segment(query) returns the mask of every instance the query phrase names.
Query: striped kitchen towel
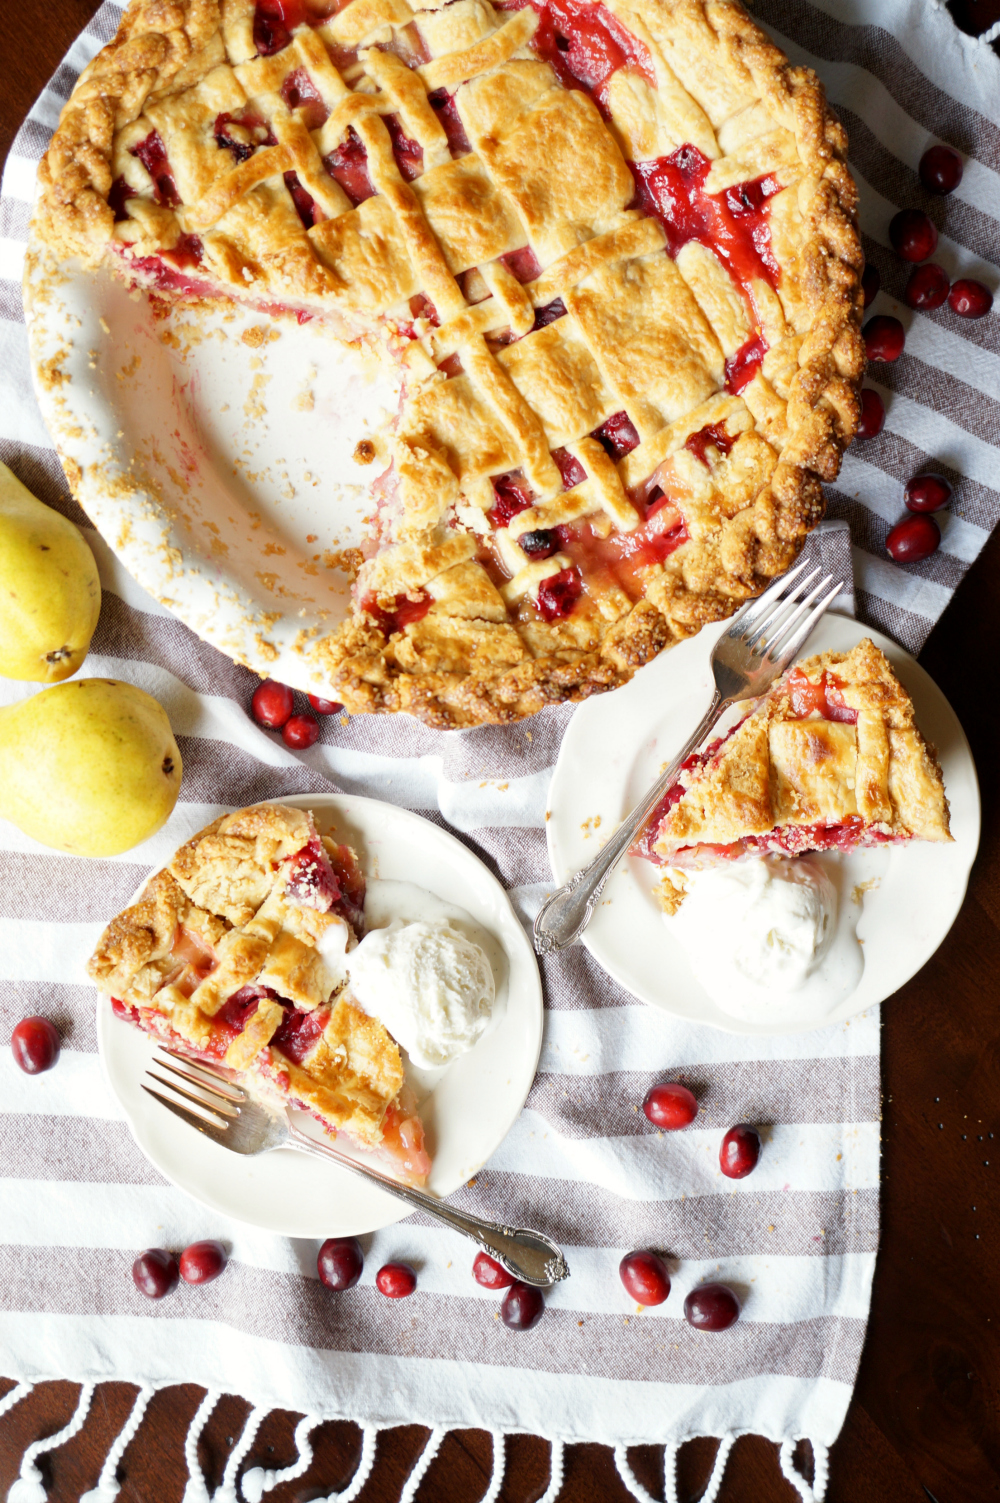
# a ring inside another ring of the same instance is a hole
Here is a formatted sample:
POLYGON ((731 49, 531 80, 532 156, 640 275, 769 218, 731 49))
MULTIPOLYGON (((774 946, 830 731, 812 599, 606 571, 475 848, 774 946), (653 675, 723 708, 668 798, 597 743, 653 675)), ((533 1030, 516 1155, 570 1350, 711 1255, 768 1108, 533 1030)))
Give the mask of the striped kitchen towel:
MULTIPOLYGON (((305 1472, 311 1428, 326 1418, 355 1419, 365 1431, 361 1466, 342 1499, 356 1498, 376 1462, 379 1429, 421 1421, 432 1433, 403 1494, 411 1500, 449 1427, 481 1427, 494 1433, 493 1501, 501 1490, 505 1432, 541 1433, 552 1441, 551 1503, 560 1489, 562 1445, 583 1439, 613 1445, 625 1484, 642 1500, 625 1449, 635 1443, 663 1443, 666 1498, 676 1498, 673 1459, 687 1437, 719 1436, 713 1497, 735 1436, 754 1431, 779 1443, 782 1469, 805 1501, 824 1496, 827 1452, 846 1414, 864 1337, 878 1232, 878 1012, 801 1038, 747 1040, 673 1022, 621 990, 581 948, 544 962, 546 1029, 539 1073, 520 1121, 458 1204, 489 1216, 544 1225, 566 1246, 574 1276, 551 1292, 544 1321, 530 1333, 511 1333, 495 1319, 495 1299, 470 1280, 468 1246, 417 1216, 366 1239, 366 1274, 349 1299, 331 1299, 315 1278, 315 1247, 226 1223, 166 1184, 136 1149, 102 1080, 84 962, 102 927, 154 865, 223 809, 264 798, 340 788, 415 808, 455 830, 498 874, 527 923, 547 887, 544 800, 570 707, 549 710, 527 724, 442 735, 405 718, 326 720, 317 746, 296 756, 246 717, 254 678, 202 643, 130 581, 100 538, 88 530, 107 593, 86 673, 125 678, 154 694, 168 711, 185 759, 182 799, 164 832, 121 859, 89 862, 45 851, 0 823, 0 1037, 31 1011, 52 1015, 66 1040, 58 1070, 29 1079, 0 1050, 0 1372, 19 1380, 0 1415, 34 1383, 61 1377, 82 1382, 78 1412, 65 1432, 29 1449, 10 1503, 44 1499, 36 1457, 82 1424, 97 1381, 114 1378, 140 1384, 135 1409, 87 1503, 113 1503, 114 1471, 155 1387, 189 1380, 207 1389, 189 1438, 189 1503, 208 1499, 193 1443, 220 1391, 240 1392, 255 1404, 214 1498, 258 1500, 279 1478, 259 1470, 238 1476, 262 1417, 271 1406, 301 1411, 299 1462, 280 1479, 305 1472), (223 1280, 152 1305, 135 1293, 128 1270, 138 1248, 182 1244, 208 1235, 229 1240, 233 1258, 223 1280), (631 1246, 661 1245, 680 1261, 670 1301, 641 1315, 624 1299, 616 1264, 631 1246), (695 1129, 662 1140, 635 1108, 651 1081, 676 1074, 696 1085, 703 1107, 695 1129), (743 1319, 726 1335, 697 1334, 679 1316, 685 1292, 705 1276, 733 1282, 744 1300, 743 1319), (739 1119, 771 1123, 768 1150, 751 1180, 724 1182, 716 1169, 719 1130, 739 1119), (372 1271, 390 1257, 421 1264, 419 1297, 398 1306, 375 1292, 372 1271), (811 1438, 816 1463, 811 1484, 792 1467, 796 1438, 811 1438)), ((971 274, 995 286, 999 212, 1000 64, 922 0, 757 0, 752 9, 793 59, 816 67, 850 132, 867 253, 883 273, 877 311, 895 313, 907 326, 907 350, 897 365, 873 370, 888 411, 882 435, 849 451, 829 512, 851 526, 858 614, 916 650, 1000 515, 996 484, 1000 391, 996 317, 965 324, 945 311, 914 315, 897 302, 905 271, 888 249, 887 222, 900 205, 926 206, 942 229, 938 258, 952 276, 971 274), (901 482, 930 465, 956 486, 939 553, 903 570, 884 556, 884 535, 901 513, 901 482), (941 137, 969 156, 962 187, 945 201, 920 190, 915 167, 926 144, 941 137)), ((115 30, 121 9, 107 2, 76 43, 19 136, 5 170, 0 208, 0 455, 34 491, 81 523, 33 400, 18 286, 36 165, 78 71, 115 30)), ((33 691, 0 678, 0 705, 33 691)), ((844 530, 821 536, 818 547, 836 549, 844 530)))

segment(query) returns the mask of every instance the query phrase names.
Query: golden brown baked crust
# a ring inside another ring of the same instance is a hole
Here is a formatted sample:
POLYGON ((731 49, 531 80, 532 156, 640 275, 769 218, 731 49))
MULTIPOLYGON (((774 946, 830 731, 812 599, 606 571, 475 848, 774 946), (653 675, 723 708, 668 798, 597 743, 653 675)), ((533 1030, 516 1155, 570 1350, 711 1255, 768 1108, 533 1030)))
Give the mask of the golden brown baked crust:
POLYGON ((536 9, 497 10, 485 0, 415 8, 405 0, 353 0, 319 25, 292 27, 288 46, 257 56, 252 0, 132 0, 118 36, 82 74, 42 166, 38 230, 61 254, 104 257, 141 284, 162 268, 187 269, 204 291, 322 313, 336 332, 388 331, 408 371, 401 417, 387 443, 392 466, 378 483, 380 552, 362 567, 353 619, 308 649, 350 711, 407 711, 441 727, 509 720, 619 684, 664 647, 725 616, 788 566, 824 510, 820 481, 833 479, 857 424, 863 358, 856 190, 846 166, 846 137, 811 70, 793 67, 735 0, 612 0, 592 13, 626 33, 632 50, 598 97, 564 86, 540 47, 536 9), (680 163, 706 203, 759 213, 767 258, 741 267, 704 228, 675 246, 625 161, 680 163), (339 160, 361 150, 373 195, 352 206, 339 160), (171 179, 163 192, 135 152, 158 132, 171 179), (405 174, 386 121, 422 152, 419 170, 405 174), (470 150, 453 145, 439 101, 446 90, 470 150), (560 529, 547 555, 526 553, 519 538, 560 529), (505 481, 522 510, 499 515, 505 481), (630 449, 607 429, 627 417, 630 449))
MULTIPOLYGON (((913 704, 882 652, 866 637, 848 654, 828 652, 799 661, 707 760, 679 776, 678 784, 686 790, 669 808, 650 842, 651 853, 670 868, 699 865, 706 857, 703 846, 762 852, 771 849, 796 853, 839 846, 837 841, 827 844, 827 831, 845 831, 848 846, 911 839, 950 841, 948 804, 937 756, 916 727, 913 704)), ((683 894, 683 874, 668 869, 659 896, 668 913, 674 911, 683 894)))
POLYGON ((381 1144, 386 1113, 396 1102, 404 1079, 399 1049, 381 1024, 335 994, 346 978, 336 961, 355 941, 353 930, 338 908, 333 869, 327 865, 311 813, 284 806, 263 803, 221 817, 182 846, 167 867, 152 876, 138 900, 110 922, 87 966, 99 990, 114 996, 145 1031, 212 1058, 240 1074, 251 1093, 266 1100, 301 1104, 328 1125, 373 1148, 381 1144), (293 1059, 279 1047, 280 1027, 293 1015, 316 1014, 315 1036, 305 1054, 293 1059), (219 1014, 244 987, 257 989, 256 1008, 236 1023, 219 1014))

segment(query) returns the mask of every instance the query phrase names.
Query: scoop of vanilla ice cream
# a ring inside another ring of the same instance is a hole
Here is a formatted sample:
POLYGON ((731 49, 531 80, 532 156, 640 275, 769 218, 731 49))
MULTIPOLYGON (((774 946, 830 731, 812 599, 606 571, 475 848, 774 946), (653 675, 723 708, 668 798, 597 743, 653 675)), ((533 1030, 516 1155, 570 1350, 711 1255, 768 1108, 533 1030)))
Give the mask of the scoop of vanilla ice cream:
POLYGON ((801 988, 830 945, 835 930, 837 899, 833 885, 819 866, 803 858, 768 856, 719 864, 692 874, 687 894, 670 926, 686 947, 696 973, 712 994, 765 987, 770 991, 791 992, 801 988))
POLYGON ((370 1015, 377 1017, 417 1066, 430 1068, 443 1066, 473 1047, 491 1018, 495 992, 492 969, 482 948, 445 924, 396 920, 386 927, 372 930, 347 957, 351 991, 357 1004, 370 1015))

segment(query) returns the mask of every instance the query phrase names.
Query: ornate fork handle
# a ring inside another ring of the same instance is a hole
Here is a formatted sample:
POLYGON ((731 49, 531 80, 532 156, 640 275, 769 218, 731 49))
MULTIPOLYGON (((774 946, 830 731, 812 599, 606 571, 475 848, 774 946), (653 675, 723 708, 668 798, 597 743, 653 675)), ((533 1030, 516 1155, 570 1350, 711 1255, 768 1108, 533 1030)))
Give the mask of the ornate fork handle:
POLYGON ((715 689, 711 705, 681 750, 592 861, 546 899, 535 919, 533 931, 536 952, 543 956, 564 948, 576 941, 589 923, 604 885, 626 852, 644 828, 653 812, 674 782, 683 762, 711 731, 731 701, 723 699, 715 689))
POLYGON ((516 1229, 460 1211, 420 1189, 406 1185, 376 1170, 360 1164, 334 1148, 311 1139, 289 1121, 287 1145, 335 1162, 368 1180, 374 1180, 389 1193, 442 1222, 471 1239, 520 1281, 543 1289, 569 1275, 569 1268, 559 1247, 544 1235, 528 1229, 516 1229))

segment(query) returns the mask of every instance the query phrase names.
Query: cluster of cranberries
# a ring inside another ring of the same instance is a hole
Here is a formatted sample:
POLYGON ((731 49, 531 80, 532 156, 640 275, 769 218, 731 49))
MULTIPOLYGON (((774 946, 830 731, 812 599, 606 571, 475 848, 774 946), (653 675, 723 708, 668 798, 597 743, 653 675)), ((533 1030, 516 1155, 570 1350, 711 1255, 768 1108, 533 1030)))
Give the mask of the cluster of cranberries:
MULTIPOLYGON (((626 1290, 641 1306, 662 1305, 670 1293, 671 1283, 666 1260, 652 1249, 640 1249, 627 1254, 619 1265, 620 1278, 626 1290)), ((695 1329, 713 1332, 725 1330, 739 1318, 740 1306, 736 1295, 727 1285, 713 1282, 701 1285, 689 1292, 684 1301, 684 1316, 695 1329)), ((648 1120, 662 1130, 675 1131, 688 1127, 698 1114, 698 1103, 692 1092, 680 1082, 667 1082, 651 1087, 644 1100, 643 1110, 648 1120)), ((745 1178, 756 1166, 762 1148, 757 1128, 741 1122, 731 1128, 723 1138, 720 1150, 720 1170, 731 1179, 745 1178)))
POLYGON ((149 1299, 160 1300, 175 1289, 180 1278, 190 1285, 201 1285, 211 1282, 221 1274, 226 1266, 227 1256, 223 1246, 218 1240, 208 1239, 189 1245, 178 1258, 170 1251, 162 1248, 147 1249, 135 1259, 132 1269, 132 1277, 137 1290, 149 1299))
MULTIPOLYGON (((357 1284, 363 1270, 364 1256, 360 1242, 355 1236, 327 1239, 322 1245, 317 1256, 317 1268, 320 1280, 328 1288, 337 1292, 344 1292, 357 1284)), ((406 1298, 415 1291, 417 1282, 416 1273, 408 1263, 392 1262, 384 1265, 376 1274, 376 1286, 383 1295, 391 1299, 406 1298)))
POLYGON ((343 704, 311 695, 306 696, 314 714, 294 712, 294 692, 288 685, 267 678, 257 688, 251 701, 252 715, 259 725, 272 730, 280 730, 286 745, 295 750, 306 750, 318 740, 319 723, 315 716, 327 716, 339 713, 343 708, 343 704))

